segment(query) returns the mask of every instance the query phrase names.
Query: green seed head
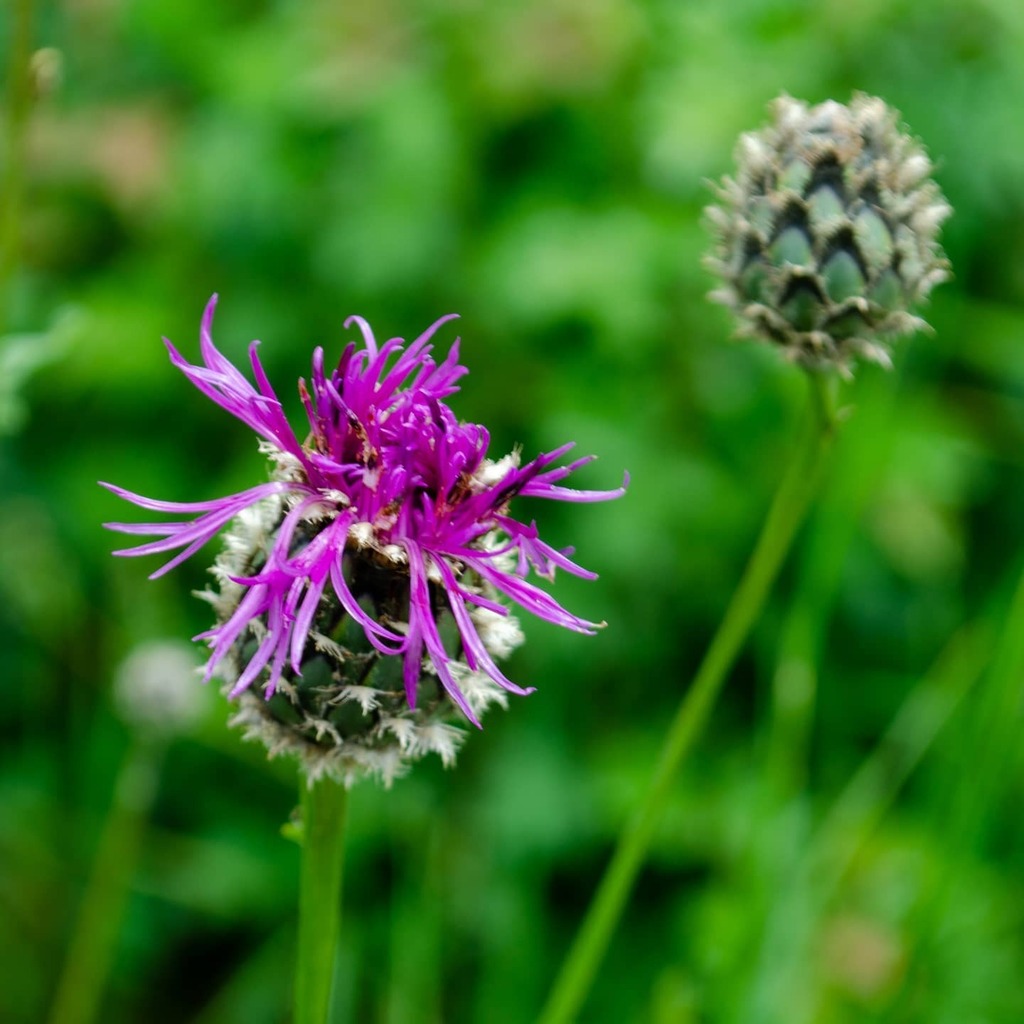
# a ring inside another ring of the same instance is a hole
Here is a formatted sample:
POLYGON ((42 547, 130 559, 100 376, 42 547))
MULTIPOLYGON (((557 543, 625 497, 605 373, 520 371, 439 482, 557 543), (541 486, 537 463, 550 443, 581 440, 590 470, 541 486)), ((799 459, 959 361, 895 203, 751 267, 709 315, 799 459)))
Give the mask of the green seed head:
POLYGON ((949 274, 937 237, 940 224, 951 211, 930 174, 932 166, 921 145, 899 128, 897 113, 877 98, 856 94, 847 107, 831 100, 813 107, 783 95, 771 104, 772 122, 762 130, 742 135, 736 153, 737 177, 725 179, 718 191, 720 203, 706 210, 717 244, 707 263, 724 282, 710 297, 732 309, 739 319, 739 333, 779 344, 789 358, 809 368, 836 366, 845 372, 856 355, 889 365, 888 338, 927 326, 908 310, 949 274))

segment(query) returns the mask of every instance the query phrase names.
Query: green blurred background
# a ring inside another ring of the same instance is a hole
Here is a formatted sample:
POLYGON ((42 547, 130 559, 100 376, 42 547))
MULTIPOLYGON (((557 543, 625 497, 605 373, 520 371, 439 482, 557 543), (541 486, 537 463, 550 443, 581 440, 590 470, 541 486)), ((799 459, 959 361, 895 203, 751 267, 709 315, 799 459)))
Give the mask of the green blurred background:
MULTIPOLYGON (((706 303, 701 212, 740 132, 763 123, 766 102, 782 91, 813 102, 862 90, 887 98, 927 145, 954 213, 943 235, 956 280, 939 288, 928 314, 936 333, 899 344, 893 374, 865 367, 843 397, 851 408, 826 489, 683 777, 582 1020, 597 1022, 1015 1022, 1024 1020, 1024 759, 1020 698, 1024 608, 1013 600, 1024 551, 1024 10, 1017 0, 747 0, 714 6, 665 0, 530 0, 526 3, 135 0, 8 1, 0 15, 5 66, 43 46, 61 52, 62 83, 48 80, 53 54, 36 59, 36 98, 7 96, 4 174, 0 414, 0 1020, 45 1021, 121 768, 142 740, 115 714, 110 687, 120 662, 145 640, 187 638, 207 626, 207 607, 192 597, 215 550, 154 583, 145 578, 159 562, 114 559, 102 521, 134 517, 97 479, 165 499, 205 500, 263 480, 266 466, 248 430, 202 398, 167 362, 162 333, 195 360, 200 314, 212 291, 222 295, 214 337, 236 362, 253 336, 279 393, 290 397, 316 343, 340 353, 345 316, 359 312, 384 336, 413 337, 442 313, 457 311, 468 376, 455 411, 492 429, 496 455, 521 442, 527 456, 571 439, 602 458, 579 475, 579 487, 614 487, 631 472, 628 497, 608 505, 518 508, 601 576, 595 584, 559 578, 558 599, 609 628, 590 640, 532 621, 508 672, 538 693, 488 717, 451 772, 427 761, 387 793, 367 783, 353 791, 336 1019, 386 1024, 532 1021, 657 752, 661 736, 738 578, 785 462, 805 397, 800 374, 766 348, 731 342, 727 313, 706 303), (27 114, 19 196, 18 102, 27 114), (31 23, 28 44, 18 42, 17 14, 31 23)), ((225 702, 209 687, 203 722, 167 748, 137 852, 113 872, 128 886, 102 999, 100 1021, 274 1024, 288 1020, 298 848, 280 833, 296 802, 296 774, 225 728, 225 702)))

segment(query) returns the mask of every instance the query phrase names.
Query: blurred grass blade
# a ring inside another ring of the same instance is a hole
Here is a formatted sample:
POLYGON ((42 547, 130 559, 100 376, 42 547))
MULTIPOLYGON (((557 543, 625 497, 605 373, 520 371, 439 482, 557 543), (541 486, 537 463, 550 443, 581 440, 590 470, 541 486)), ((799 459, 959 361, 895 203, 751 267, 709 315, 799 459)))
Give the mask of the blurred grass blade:
POLYGON ((928 752, 967 694, 975 687, 991 654, 993 635, 991 625, 985 621, 958 631, 928 674, 910 692, 872 754, 865 760, 838 797, 811 841, 803 870, 810 874, 820 900, 828 899, 838 887, 871 832, 891 808, 900 790, 928 752))
POLYGON ((995 629, 987 618, 958 632, 923 679, 912 689, 873 752, 863 762, 830 809, 788 877, 776 886, 773 907, 764 932, 747 1021, 793 1024, 813 1017, 813 1006, 797 1000, 801 974, 808 957, 816 925, 855 860, 905 784, 984 671, 990 656, 995 629), (786 1006, 786 1017, 780 1016, 779 1008, 786 1006))
POLYGON ((922 901, 915 918, 909 968, 901 1003, 910 1004, 929 970, 946 960, 945 945, 955 948, 964 938, 949 922, 955 919, 954 908, 991 852, 994 828, 1007 822, 1002 811, 1013 788, 1020 784, 1015 768, 1019 761, 1024 669, 1024 572, 1020 574, 1008 613, 995 619, 999 626, 997 642, 990 646, 989 668, 959 736, 959 747, 947 772, 946 797, 937 807, 933 829, 944 838, 946 853, 941 872, 922 901))
POLYGON ((126 753, 117 778, 112 803, 104 824, 61 976, 58 982, 49 1020, 50 1024, 89 1024, 97 1018, 106 981, 111 968, 129 886, 135 871, 144 830, 154 796, 163 758, 163 745, 136 740, 126 753))

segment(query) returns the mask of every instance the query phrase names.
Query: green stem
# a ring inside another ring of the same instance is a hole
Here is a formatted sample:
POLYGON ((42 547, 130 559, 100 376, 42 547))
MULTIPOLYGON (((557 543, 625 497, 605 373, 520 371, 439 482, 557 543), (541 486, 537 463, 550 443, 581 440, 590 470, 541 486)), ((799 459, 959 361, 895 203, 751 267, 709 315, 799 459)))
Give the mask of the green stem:
POLYGON ((163 748, 137 739, 126 754, 119 772, 110 809, 102 829, 90 876, 87 883, 50 1014, 50 1024, 88 1024, 95 1019, 114 955, 129 884, 134 875, 142 838, 155 793, 163 756, 163 748))
POLYGON ((6 92, 6 112, 3 129, 3 149, 5 156, 0 174, 0 336, 9 330, 10 288, 19 260, 21 228, 20 222, 25 177, 26 135, 32 100, 32 86, 30 68, 34 14, 34 0, 18 0, 12 4, 6 92))
POLYGON ((310 784, 303 779, 302 803, 303 837, 300 877, 298 945, 293 1024, 327 1024, 339 926, 345 817, 347 793, 343 785, 327 777, 310 784))
POLYGON ((778 490, 749 563, 690 688, 686 691, 666 738, 659 761, 646 794, 623 833, 540 1018, 540 1024, 561 1024, 574 1020, 588 992, 624 908, 670 794, 677 772, 701 731, 735 659, 761 611, 770 588, 817 491, 836 432, 829 379, 810 373, 813 413, 808 419, 797 452, 778 490))

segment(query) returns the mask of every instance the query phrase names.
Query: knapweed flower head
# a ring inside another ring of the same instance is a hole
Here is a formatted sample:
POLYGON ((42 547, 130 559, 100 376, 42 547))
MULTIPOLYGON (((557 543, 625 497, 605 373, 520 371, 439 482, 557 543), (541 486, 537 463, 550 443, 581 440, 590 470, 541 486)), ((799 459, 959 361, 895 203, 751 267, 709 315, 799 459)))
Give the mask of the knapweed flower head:
POLYGON ((922 146, 899 127, 898 114, 878 98, 856 93, 848 106, 830 100, 812 107, 785 95, 771 103, 772 122, 760 131, 742 134, 736 152, 736 179, 726 178, 718 191, 720 204, 706 210, 717 241, 708 265, 724 282, 710 297, 731 308, 738 318, 739 334, 779 344, 789 358, 809 368, 837 367, 847 373, 854 356, 889 365, 888 338, 927 326, 908 310, 949 274, 938 240, 939 226, 951 211, 930 175, 932 166, 922 146))
POLYGON ((187 517, 169 523, 107 523, 112 530, 161 538, 115 553, 128 556, 178 552, 151 576, 160 576, 197 552, 226 526, 225 545, 212 570, 217 586, 200 595, 213 605, 218 623, 200 636, 210 647, 206 679, 219 672, 240 709, 233 720, 275 753, 298 755, 311 780, 326 773, 349 783, 368 773, 390 782, 409 762, 432 750, 451 763, 462 734, 450 721, 461 716, 475 724, 489 704, 505 705, 507 693, 532 693, 509 680, 496 663, 523 641, 507 602, 559 626, 590 634, 599 626, 573 615, 527 577, 531 571, 550 581, 558 568, 586 579, 594 575, 540 539, 536 525, 512 518, 509 503, 518 496, 589 503, 619 496, 625 490, 587 491, 564 488, 560 482, 593 457, 555 465, 573 446, 569 443, 523 464, 517 451, 495 461, 487 456, 489 436, 485 427, 460 422, 445 402, 467 370, 458 363, 458 339, 442 363, 432 359, 431 337, 451 316, 441 318, 407 347, 399 337, 378 345, 367 322, 350 317, 363 342, 347 344, 335 369, 327 369, 322 348, 314 351, 310 381, 298 381, 308 423, 306 440, 298 441, 252 345, 249 353, 255 386, 216 349, 210 336, 216 295, 206 309, 201 331, 202 366, 191 364, 167 341, 171 360, 202 393, 253 429, 273 467, 269 481, 228 497, 202 502, 157 501, 105 483, 112 492, 146 509, 187 517))

